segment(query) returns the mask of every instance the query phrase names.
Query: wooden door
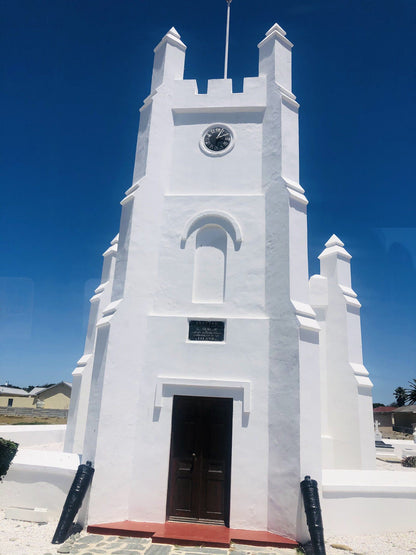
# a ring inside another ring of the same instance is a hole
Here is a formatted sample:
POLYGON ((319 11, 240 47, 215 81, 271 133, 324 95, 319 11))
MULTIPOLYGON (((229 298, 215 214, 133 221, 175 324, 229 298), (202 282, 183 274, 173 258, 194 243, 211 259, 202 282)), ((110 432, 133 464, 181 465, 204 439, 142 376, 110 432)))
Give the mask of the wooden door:
POLYGON ((172 428, 167 513, 168 519, 228 525, 229 515, 232 415, 232 399, 218 398, 175 396, 173 402, 172 428))

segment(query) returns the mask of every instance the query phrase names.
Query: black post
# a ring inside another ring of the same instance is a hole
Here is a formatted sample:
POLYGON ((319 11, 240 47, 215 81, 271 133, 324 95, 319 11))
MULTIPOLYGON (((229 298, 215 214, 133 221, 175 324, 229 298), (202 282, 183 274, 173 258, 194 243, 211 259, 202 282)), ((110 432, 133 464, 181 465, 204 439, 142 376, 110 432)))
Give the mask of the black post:
POLYGON ((81 506, 82 502, 93 476, 94 472, 90 461, 87 461, 86 464, 81 464, 78 468, 63 508, 62 513, 52 540, 52 544, 59 544, 64 542, 67 536, 69 530, 78 511, 81 506))
POLYGON ((305 476, 305 479, 300 483, 304 504, 308 527, 311 539, 312 546, 314 551, 314 555, 326 555, 324 540, 322 516, 321 512, 318 489, 316 480, 311 479, 310 476, 305 476))

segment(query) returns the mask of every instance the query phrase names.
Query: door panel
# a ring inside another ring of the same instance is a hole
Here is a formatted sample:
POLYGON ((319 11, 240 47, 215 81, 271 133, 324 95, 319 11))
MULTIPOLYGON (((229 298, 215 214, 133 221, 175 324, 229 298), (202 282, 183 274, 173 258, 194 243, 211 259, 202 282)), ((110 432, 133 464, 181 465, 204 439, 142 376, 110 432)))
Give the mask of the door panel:
POLYGON ((211 521, 228 524, 229 512, 231 445, 232 417, 232 399, 196 397, 175 396, 173 404, 171 450, 167 510, 167 516, 174 520, 211 521))

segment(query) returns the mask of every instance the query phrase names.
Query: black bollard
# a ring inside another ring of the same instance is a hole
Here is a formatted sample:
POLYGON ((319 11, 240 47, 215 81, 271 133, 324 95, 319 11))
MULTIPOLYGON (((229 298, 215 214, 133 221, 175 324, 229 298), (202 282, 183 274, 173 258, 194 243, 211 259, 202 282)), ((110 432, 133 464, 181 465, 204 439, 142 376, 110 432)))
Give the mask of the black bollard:
POLYGON ((311 539, 312 546, 314 551, 314 555, 326 555, 324 540, 322 516, 321 512, 318 489, 316 480, 311 479, 310 476, 305 476, 305 479, 300 483, 304 504, 308 527, 311 539))
POLYGON ((62 513, 52 540, 52 544, 60 544, 64 542, 67 536, 69 530, 78 511, 81 506, 83 500, 93 476, 94 472, 90 461, 87 461, 86 464, 81 464, 78 468, 63 508, 62 513))

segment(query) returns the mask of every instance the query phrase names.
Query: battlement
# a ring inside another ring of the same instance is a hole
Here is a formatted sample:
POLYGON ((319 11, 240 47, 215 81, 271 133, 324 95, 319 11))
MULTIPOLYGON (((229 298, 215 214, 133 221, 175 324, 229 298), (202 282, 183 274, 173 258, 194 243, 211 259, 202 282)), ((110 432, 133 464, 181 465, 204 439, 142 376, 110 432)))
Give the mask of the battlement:
POLYGON ((174 111, 179 112, 205 111, 216 110, 227 111, 235 109, 241 110, 260 111, 264 109, 266 105, 267 88, 266 88, 267 82, 265 76, 244 78, 243 85, 243 92, 232 93, 232 79, 212 79, 208 80, 207 93, 199 94, 196 80, 176 80, 173 84, 173 100, 172 105, 174 111))
POLYGON ((292 43, 285 37, 286 33, 279 25, 275 24, 267 31, 265 38, 259 43, 259 77, 244 78, 243 93, 232 93, 232 79, 214 79, 208 80, 208 89, 206 94, 199 94, 196 80, 183 80, 186 46, 181 40, 179 33, 173 28, 165 35, 155 49, 155 53, 150 96, 145 100, 145 104, 152 98, 162 84, 170 87, 173 91, 175 109, 190 111, 194 109, 214 108, 221 106, 227 110, 234 108, 241 109, 245 107, 260 109, 266 104, 266 83, 276 83, 285 95, 294 100, 291 90, 291 53, 292 43))

